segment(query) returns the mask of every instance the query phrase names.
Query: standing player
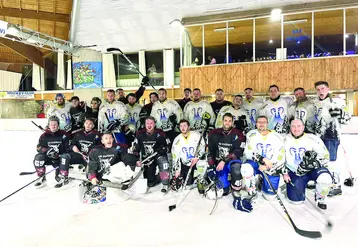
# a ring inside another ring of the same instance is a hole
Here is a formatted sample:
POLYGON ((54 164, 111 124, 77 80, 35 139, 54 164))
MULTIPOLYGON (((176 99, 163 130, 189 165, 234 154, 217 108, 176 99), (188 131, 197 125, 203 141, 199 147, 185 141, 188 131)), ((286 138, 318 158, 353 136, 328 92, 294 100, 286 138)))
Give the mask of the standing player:
MULTIPOLYGON (((54 167, 58 167, 60 164, 60 155, 69 152, 69 140, 68 135, 65 131, 59 130, 59 119, 55 116, 51 116, 48 120, 48 129, 40 136, 37 148, 38 153, 35 156, 33 161, 38 177, 43 177, 35 183, 35 187, 40 188, 44 187, 46 184, 46 177, 44 176, 46 172, 46 165, 51 165, 54 167)), ((59 171, 57 168, 56 173, 56 180, 59 180, 58 175, 59 171)))
POLYGON ((177 134, 176 128, 178 123, 183 117, 183 113, 178 103, 174 100, 167 99, 167 92, 164 88, 158 89, 159 95, 159 101, 155 102, 152 108, 151 115, 156 121, 156 126, 164 131, 166 135, 172 143, 177 134))
POLYGON ((59 176, 60 180, 58 182, 55 186, 55 188, 59 188, 63 186, 68 184, 69 180, 68 181, 69 168, 71 164, 80 164, 80 166, 87 166, 89 153, 92 149, 94 147, 101 144, 101 137, 100 133, 94 130, 94 119, 86 119, 84 126, 84 130, 79 132, 75 134, 72 140, 70 148, 71 152, 67 153, 61 155, 60 172, 59 176))
POLYGON ((199 179, 203 179, 207 166, 205 151, 205 143, 204 139, 199 132, 190 130, 190 124, 188 120, 183 119, 179 122, 179 126, 181 133, 174 140, 172 147, 173 172, 174 176, 171 184, 174 189, 179 189, 180 185, 184 182, 188 174, 190 167, 192 167, 192 170, 189 176, 187 183, 188 186, 192 185, 194 181, 194 170, 197 170, 199 174, 199 179))
POLYGON ((89 118, 93 119, 95 128, 96 130, 98 126, 98 118, 99 108, 102 102, 98 97, 93 97, 91 101, 91 108, 88 107, 86 112, 85 113, 85 117, 86 119, 89 118))
POLYGON ((259 111, 259 115, 266 116, 268 119, 268 129, 273 130, 280 134, 286 134, 288 131, 289 122, 288 115, 288 108, 291 103, 290 99, 281 97, 278 86, 276 85, 271 85, 269 88, 269 93, 270 97, 259 111))
POLYGON ((332 172, 334 185, 332 189, 329 194, 329 196, 340 195, 342 192, 340 182, 340 169, 337 163, 335 162, 337 158, 337 152, 340 141, 341 124, 347 124, 351 118, 347 108, 344 101, 337 97, 332 96, 329 92, 329 86, 327 82, 323 81, 319 81, 314 84, 318 94, 318 98, 315 102, 316 112, 316 119, 315 134, 319 136, 323 141, 327 148, 330 154, 329 170, 332 172))
POLYGON ((226 106, 230 106, 231 104, 231 102, 224 100, 224 91, 220 88, 218 89, 216 89, 215 93, 216 99, 215 101, 210 103, 214 112, 215 112, 215 118, 216 118, 222 107, 226 106))
POLYGON ((190 88, 185 88, 184 91, 184 98, 178 102, 180 106, 182 109, 183 111, 187 103, 191 101, 191 98, 190 97, 192 92, 190 88))
POLYGON ((80 100, 78 96, 73 96, 70 101, 72 105, 70 109, 70 113, 72 122, 72 132, 73 132, 82 128, 85 120, 85 107, 84 102, 80 102, 80 100))
POLYGON ((223 116, 223 127, 221 128, 212 130, 209 134, 208 139, 208 161, 209 167, 207 171, 207 175, 211 181, 219 181, 220 185, 224 189, 223 195, 228 195, 230 192, 230 184, 228 180, 228 175, 232 169, 230 162, 234 160, 238 160, 242 157, 244 149, 245 137, 242 132, 237 129, 233 128, 233 116, 229 113, 225 113, 223 116))
POLYGON ((98 116, 98 128, 101 133, 105 131, 113 131, 117 141, 120 143, 126 143, 124 132, 124 128, 128 125, 128 111, 125 105, 121 102, 115 100, 115 94, 114 90, 107 90, 107 101, 101 105, 98 116), (108 116, 109 122, 108 121, 106 115, 108 116))
POLYGON ((55 105, 51 106, 47 112, 47 118, 49 118, 52 116, 56 116, 59 120, 59 128, 67 132, 67 133, 71 132, 72 125, 70 111, 71 104, 65 102, 65 99, 63 94, 62 93, 58 93, 55 97, 56 103, 55 105))
POLYGON ((209 126, 213 129, 215 124, 215 114, 210 104, 205 100, 201 100, 201 92, 199 88, 195 88, 193 91, 193 101, 188 102, 185 107, 184 110, 184 118, 188 120, 190 124, 192 130, 203 131, 201 130, 207 129, 207 121, 209 122, 209 126), (202 122, 203 115, 204 113, 208 113, 209 114, 211 118, 202 122))
POLYGON ((143 106, 140 112, 140 116, 139 114, 140 120, 140 128, 144 128, 145 126, 145 118, 149 116, 150 116, 153 105, 157 100, 158 102, 158 94, 155 92, 151 92, 149 95, 150 101, 151 102, 143 106))
POLYGON ((241 108, 243 100, 242 96, 240 95, 236 95, 233 100, 233 105, 231 106, 224 106, 220 111, 216 120, 215 127, 216 128, 221 128, 222 126, 222 116, 226 113, 228 112, 233 115, 234 119, 234 127, 240 130, 241 132, 246 133, 250 130, 254 128, 249 120, 249 117, 244 109, 241 108))
POLYGON ((292 103, 289 107, 288 112, 288 117, 290 120, 295 119, 299 119, 304 123, 305 127, 305 132, 308 133, 314 133, 315 121, 315 111, 314 102, 306 97, 305 90, 302 88, 296 88, 294 91, 294 96, 295 94, 296 101, 292 103))
MULTIPOLYGON (((148 187, 153 187, 161 181, 162 185, 161 190, 164 194, 168 190, 169 180, 169 163, 167 157, 169 141, 166 137, 164 132, 160 129, 155 128, 156 125, 154 117, 148 116, 145 121, 145 128, 138 131, 134 143, 132 150, 135 155, 141 155, 141 158, 144 159, 156 152, 158 153, 153 159, 149 166, 146 166, 144 172, 144 177, 148 179, 148 187), (156 171, 157 165, 159 169, 160 180, 158 180, 156 175, 156 171)), ((142 166, 142 162, 138 161, 136 166, 142 166)))
POLYGON ((260 99, 253 96, 254 92, 252 88, 246 88, 244 91, 245 94, 245 98, 242 105, 243 109, 245 109, 247 113, 250 118, 251 126, 253 126, 254 129, 256 125, 256 118, 258 117, 258 113, 259 109, 263 106, 264 102, 260 99))
POLYGON ((287 196, 290 201, 294 203, 299 203, 305 201, 305 191, 308 181, 312 180, 316 182, 315 200, 318 207, 324 210, 327 209, 325 199, 328 194, 333 181, 329 171, 324 166, 328 163, 329 157, 328 151, 321 139, 313 134, 305 134, 303 122, 297 119, 291 122, 291 133, 287 135, 285 139, 286 161, 286 165, 287 171, 285 171, 283 177, 287 185, 287 196), (289 183, 292 182, 293 186, 289 183))
POLYGON ((140 112, 142 108, 141 104, 136 103, 137 101, 135 94, 131 93, 127 95, 128 104, 126 104, 129 116, 128 127, 126 131, 127 144, 131 144, 134 140, 135 135, 136 131, 140 128, 140 112))

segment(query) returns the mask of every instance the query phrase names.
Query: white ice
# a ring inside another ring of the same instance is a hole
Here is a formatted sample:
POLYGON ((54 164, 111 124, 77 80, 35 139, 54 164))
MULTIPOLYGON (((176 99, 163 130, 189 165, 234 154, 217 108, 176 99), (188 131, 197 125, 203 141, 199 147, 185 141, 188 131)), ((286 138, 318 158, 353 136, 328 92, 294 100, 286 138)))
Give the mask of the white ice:
MULTIPOLYGON (((320 246, 324 247, 333 246, 358 246, 357 228, 358 224, 358 211, 357 204, 358 186, 351 188, 343 187, 343 196, 328 199, 328 209, 323 217, 307 203, 297 206, 291 204, 281 195, 292 218, 298 227, 305 230, 316 230, 323 231, 323 238, 316 240, 305 238, 296 234, 284 214, 282 209, 277 201, 267 201, 260 197, 250 215, 233 209, 231 196, 220 199, 214 215, 208 216, 214 202, 199 196, 196 190, 192 191, 180 207, 169 213, 168 206, 176 202, 176 195, 172 192, 163 197, 159 191, 144 195, 139 195, 127 201, 119 191, 108 189, 107 201, 101 204, 89 205, 80 203, 78 197, 78 186, 74 181, 68 190, 57 191, 52 187, 55 183, 53 174, 49 174, 47 188, 35 189, 32 184, 0 203, 0 247, 7 247, 52 247, 59 246, 74 247, 157 246, 184 246, 188 247, 209 246, 320 246), (332 220, 334 226, 331 232, 325 232, 324 216, 332 220)), ((21 171, 34 171, 32 161, 40 131, 0 131, 0 154, 1 160, 0 199, 35 179, 37 175, 19 176, 21 171)), ((358 176, 357 161, 357 147, 358 135, 343 135, 342 143, 347 151, 348 160, 354 175, 358 176)), ((342 168, 342 179, 348 176, 343 151, 340 149, 338 160, 342 168)), ((313 198, 312 192, 307 192, 308 198, 313 198)))

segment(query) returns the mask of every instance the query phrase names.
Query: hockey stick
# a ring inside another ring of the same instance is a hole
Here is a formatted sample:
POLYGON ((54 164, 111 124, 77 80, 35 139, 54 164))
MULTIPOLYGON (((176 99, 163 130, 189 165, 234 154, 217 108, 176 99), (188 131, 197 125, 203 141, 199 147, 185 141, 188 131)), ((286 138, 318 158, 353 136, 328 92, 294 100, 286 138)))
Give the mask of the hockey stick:
MULTIPOLYGON (((121 189, 122 187, 122 183, 115 183, 108 181, 102 180, 101 182, 96 185, 93 186, 100 186, 110 188, 121 189)), ((69 177, 69 180, 74 180, 86 182, 91 183, 91 181, 84 179, 72 177, 69 177)))
POLYGON ((57 167, 53 169, 46 173, 42 176, 37 178, 31 182, 27 184, 19 189, 10 194, 2 199, 0 201, 1 202, 13 195, 23 189, 30 185, 38 180, 42 178, 48 174, 54 171, 60 167, 57 167))
MULTIPOLYGON (((107 52, 120 52, 123 57, 128 61, 128 63, 132 65, 135 69, 142 77, 147 77, 144 75, 139 70, 131 61, 119 48, 109 48, 108 47, 107 52)), ((148 81, 147 83, 153 88, 155 92, 159 94, 156 88, 148 81)))
POLYGON ((345 185, 349 187, 353 187, 354 185, 354 179, 352 175, 351 169, 348 162, 348 156, 346 152, 346 150, 342 144, 341 144, 344 154, 346 167, 348 171, 349 175, 349 178, 345 179, 344 184, 345 185))
POLYGON ((296 233, 302 236, 310 238, 314 238, 314 239, 323 237, 322 236, 322 233, 318 231, 308 231, 300 229, 296 226, 288 212, 282 201, 277 192, 273 187, 273 186, 266 173, 264 172, 262 172, 263 175, 267 182, 268 182, 269 186, 274 193, 276 197, 284 211, 290 222, 296 233))
MULTIPOLYGON (((319 210, 317 208, 315 204, 308 198, 307 198, 305 194, 300 191, 299 190, 292 182, 291 180, 290 182, 289 182, 291 186, 295 189, 297 195, 298 194, 303 194, 305 198, 309 203, 312 207, 314 207, 316 211, 317 211, 323 216, 325 216, 325 214, 319 210)), ((326 221, 326 228, 330 230, 332 229, 333 225, 330 220, 329 220, 324 217, 324 218, 326 221)))
MULTIPOLYGON (((190 192, 191 190, 183 197, 183 192, 186 185, 189 179, 192 169, 193 166, 192 165, 189 169, 180 193, 179 198, 179 200, 182 196, 182 199, 175 204, 169 206, 169 210, 170 212, 180 206, 181 204, 190 192)), ((195 151, 194 156, 195 157, 198 155, 199 151, 200 144, 204 134, 207 128, 205 128, 201 134, 195 151)), ((202 116, 201 123, 199 124, 202 124, 204 119, 210 119, 210 117, 211 117, 209 113, 205 112, 202 116)), ((208 123, 207 126, 208 128, 208 123)))
POLYGON ((210 213, 208 214, 211 215, 212 215, 215 210, 217 206, 218 200, 218 196, 216 182, 214 183, 215 189, 214 187, 215 193, 215 200, 214 205, 210 213))
POLYGON ((33 121, 30 122, 32 123, 38 128, 43 131, 45 131, 45 130, 42 126, 38 125, 33 121))

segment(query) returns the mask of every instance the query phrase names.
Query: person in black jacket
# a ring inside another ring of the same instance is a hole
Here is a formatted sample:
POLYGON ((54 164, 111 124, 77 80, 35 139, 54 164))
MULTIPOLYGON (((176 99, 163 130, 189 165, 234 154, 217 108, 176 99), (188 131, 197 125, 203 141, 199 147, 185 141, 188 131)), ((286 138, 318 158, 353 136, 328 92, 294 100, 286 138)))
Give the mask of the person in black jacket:
POLYGON ((146 117, 150 116, 152 109, 153 104, 157 101, 158 101, 158 94, 155 92, 153 92, 149 94, 150 99, 150 103, 147 104, 143 106, 141 110, 139 115, 140 119, 140 123, 142 129, 143 128, 145 127, 145 121, 146 117))
POLYGON ((227 106, 231 106, 232 104, 231 102, 224 100, 224 91, 220 88, 218 89, 216 89, 215 93, 216 99, 215 101, 210 103, 217 117, 217 116, 220 111, 222 107, 227 106))

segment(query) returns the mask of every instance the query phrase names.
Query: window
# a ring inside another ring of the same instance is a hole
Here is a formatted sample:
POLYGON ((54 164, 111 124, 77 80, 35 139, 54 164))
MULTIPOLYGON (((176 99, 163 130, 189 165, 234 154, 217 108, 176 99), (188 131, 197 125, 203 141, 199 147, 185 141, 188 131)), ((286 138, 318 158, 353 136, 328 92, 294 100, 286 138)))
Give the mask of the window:
POLYGON ((312 43, 311 44, 312 30, 312 13, 307 13, 303 14, 297 14, 284 16, 284 46, 287 50, 287 59, 307 58, 311 57, 312 43))
POLYGON ((57 80, 57 72, 58 54, 55 52, 52 53, 44 58, 44 69, 45 81, 44 79, 45 85, 45 90, 59 90, 60 88, 58 87, 57 80))
MULTIPOLYGON (((115 67, 116 81, 116 86, 119 87, 134 86, 138 86, 140 83, 139 78, 139 74, 135 68, 122 56, 118 54, 119 55, 113 55, 114 63, 115 67)), ((126 54, 129 60, 133 63, 136 68, 139 68, 139 60, 138 53, 134 53, 136 54, 126 54)))
POLYGON ((174 85, 180 85, 180 49, 174 49, 174 85))
MULTIPOLYGON (((281 52, 276 50, 281 48, 281 20, 273 20, 270 18, 260 18, 255 20, 255 53, 256 61, 276 60, 277 52, 281 52)), ((277 54, 280 56, 282 54, 277 54)))
POLYGON ((226 63, 226 45, 227 23, 225 22, 226 23, 211 24, 205 25, 204 28, 204 35, 205 57, 205 64, 211 65, 215 64, 219 64, 226 63))
POLYGON ((343 55, 343 10, 336 10, 332 11, 328 11, 318 12, 314 13, 314 56, 317 57, 335 56, 339 55, 343 55))
POLYGON ((202 46, 203 40, 202 41, 203 33, 203 28, 200 24, 200 26, 193 26, 185 27, 183 31, 182 32, 182 56, 183 66, 195 66, 202 65, 203 63, 203 44, 202 46))
POLYGON ((253 20, 244 20, 242 21, 228 22, 228 42, 229 50, 228 63, 243 62, 249 62, 253 61, 253 20))
POLYGON ((346 12, 346 33, 345 37, 346 43, 346 54, 349 55, 358 54, 358 8, 353 8, 355 9, 347 9, 346 12))
POLYGON ((163 63, 163 52, 161 51, 150 51, 145 53, 145 61, 146 65, 147 75, 150 79, 150 82, 155 86, 163 86, 164 84, 163 63))

